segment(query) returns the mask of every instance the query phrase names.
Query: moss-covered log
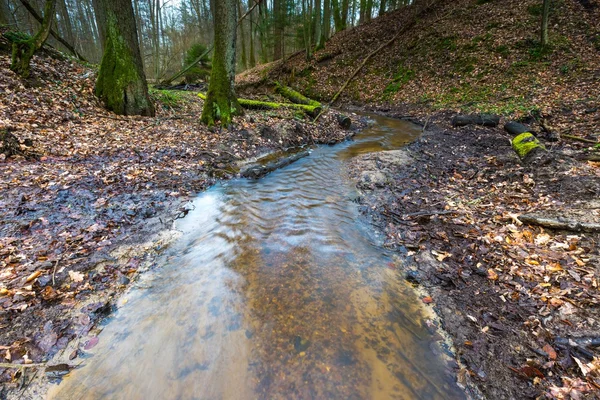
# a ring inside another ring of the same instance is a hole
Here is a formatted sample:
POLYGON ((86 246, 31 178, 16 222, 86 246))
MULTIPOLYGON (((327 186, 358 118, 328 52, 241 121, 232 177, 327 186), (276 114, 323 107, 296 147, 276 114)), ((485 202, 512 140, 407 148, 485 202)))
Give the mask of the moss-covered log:
POLYGON ((122 115, 136 115, 153 116, 155 112, 154 107, 150 99, 139 47, 135 19, 131 0, 97 0, 96 16, 101 30, 102 42, 104 51, 95 88, 96 94, 105 104, 107 109, 122 115))
POLYGON ((542 154, 546 152, 545 148, 531 132, 525 132, 515 137, 512 141, 512 146, 514 150, 522 161, 527 163, 533 160, 542 154))
MULTIPOLYGON (((285 108, 302 111, 309 115, 309 116, 314 117, 321 112, 321 107, 306 105, 302 104, 269 102, 247 99, 237 99, 239 103, 243 108, 251 110, 275 110, 285 108)), ((199 93, 198 96, 206 101, 206 95, 202 93, 199 93)))
POLYGON ((289 87, 280 84, 276 82, 275 85, 275 91, 287 99, 294 103, 299 104, 307 105, 315 107, 321 107, 321 104, 317 101, 311 99, 305 96, 289 87))
POLYGON ((40 28, 34 37, 23 36, 13 39, 12 56, 10 69, 24 78, 30 77, 30 63, 33 56, 41 47, 44 43, 49 35, 56 8, 56 0, 46 0, 44 8, 44 16, 40 28))

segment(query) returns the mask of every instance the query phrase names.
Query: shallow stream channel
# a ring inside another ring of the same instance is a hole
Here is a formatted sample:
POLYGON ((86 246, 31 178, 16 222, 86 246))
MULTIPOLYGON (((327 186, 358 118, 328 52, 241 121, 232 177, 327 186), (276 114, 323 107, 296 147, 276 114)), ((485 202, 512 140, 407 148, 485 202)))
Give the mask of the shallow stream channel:
POLYGON ((346 160, 361 154, 398 149, 417 138, 422 128, 407 122, 372 115, 373 123, 345 144, 315 147, 309 156, 257 180, 239 179, 223 182, 202 193, 193 202, 193 210, 175 226, 183 234, 159 258, 160 267, 143 275, 135 287, 126 294, 118 311, 108 320, 88 358, 51 391, 50 398, 63 399, 462 399, 465 395, 456 385, 449 347, 431 327, 432 312, 426 309, 415 290, 404 280, 401 263, 393 253, 381 247, 376 233, 360 214, 356 200, 359 194, 344 172, 346 160))

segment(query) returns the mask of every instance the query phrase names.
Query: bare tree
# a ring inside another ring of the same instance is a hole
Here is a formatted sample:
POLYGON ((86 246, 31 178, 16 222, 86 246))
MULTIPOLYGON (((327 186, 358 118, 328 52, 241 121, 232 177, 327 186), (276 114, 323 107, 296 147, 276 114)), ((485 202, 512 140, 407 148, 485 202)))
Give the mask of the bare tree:
POLYGON ((237 0, 218 0, 213 2, 214 28, 214 50, 209 88, 203 109, 201 121, 210 126, 218 120, 224 125, 229 125, 234 115, 239 114, 243 112, 237 100, 234 89, 236 51, 237 21, 237 0))
POLYGON ((17 37, 13 39, 12 59, 10 69, 25 78, 30 77, 30 63, 33 56, 41 47, 49 36, 52 23, 54 19, 56 7, 56 0, 46 0, 44 8, 44 16, 40 27, 36 34, 32 37, 17 37))

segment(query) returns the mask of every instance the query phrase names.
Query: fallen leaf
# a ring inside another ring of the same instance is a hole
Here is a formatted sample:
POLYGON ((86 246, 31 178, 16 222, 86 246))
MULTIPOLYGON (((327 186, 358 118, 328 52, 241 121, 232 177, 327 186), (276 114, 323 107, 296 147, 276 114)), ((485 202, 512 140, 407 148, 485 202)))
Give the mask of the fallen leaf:
POLYGON ((543 351, 547 353, 550 360, 556 360, 557 356, 557 354, 555 350, 548 344, 547 344, 543 347, 543 351))
POLYGON ((77 283, 83 281, 84 277, 85 276, 81 273, 76 271, 68 271, 69 275, 72 281, 77 283))

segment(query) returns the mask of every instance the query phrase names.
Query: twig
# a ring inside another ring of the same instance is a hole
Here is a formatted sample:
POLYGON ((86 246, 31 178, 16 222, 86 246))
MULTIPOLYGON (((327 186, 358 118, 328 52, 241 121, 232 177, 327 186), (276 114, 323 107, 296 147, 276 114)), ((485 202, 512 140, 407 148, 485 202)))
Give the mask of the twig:
POLYGON ((428 117, 422 129, 423 134, 424 133, 430 120, 431 116, 428 116, 428 117))
POLYGON ((414 212, 416 213, 405 214, 404 217, 407 218, 418 216, 442 215, 457 213, 462 213, 462 211, 456 210, 431 210, 433 211, 414 212))
POLYGON ((43 363, 31 364, 22 364, 4 363, 0 363, 0 368, 16 368, 20 369, 29 368, 35 368, 44 367, 47 365, 43 363))
POLYGON ((586 143, 595 144, 600 144, 600 142, 598 142, 594 140, 587 139, 572 135, 566 134, 561 134, 561 137, 566 138, 573 140, 582 142, 586 143))

